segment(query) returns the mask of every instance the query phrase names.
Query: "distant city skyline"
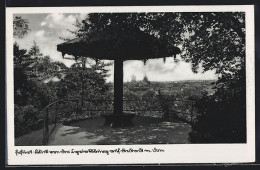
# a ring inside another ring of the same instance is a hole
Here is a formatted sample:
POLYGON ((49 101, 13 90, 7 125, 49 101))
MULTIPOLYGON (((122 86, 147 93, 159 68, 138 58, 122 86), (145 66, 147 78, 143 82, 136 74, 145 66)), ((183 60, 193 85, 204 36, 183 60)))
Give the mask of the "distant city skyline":
MULTIPOLYGON (((18 14, 13 16, 20 16, 25 19, 29 20, 29 26, 30 30, 26 36, 22 39, 18 39, 14 38, 14 42, 17 42, 21 48, 29 50, 32 45, 34 40, 39 46, 41 51, 44 55, 49 55, 52 60, 62 62, 68 66, 72 65, 74 61, 63 59, 61 53, 57 51, 57 44, 64 42, 60 37, 65 38, 74 38, 74 35, 67 30, 73 30, 77 29, 72 25, 78 20, 86 19, 87 15, 86 13, 82 14, 68 14, 56 13, 54 14, 18 14)), ((175 62, 174 61, 173 57, 167 57, 165 64, 162 59, 151 59, 147 61, 145 65, 142 61, 130 60, 124 62, 124 82, 130 82, 133 74, 136 76, 136 80, 142 80, 146 74, 150 82, 151 81, 169 81, 192 80, 213 80, 217 79, 217 75, 215 74, 215 70, 208 71, 202 74, 203 69, 199 67, 198 73, 193 73, 191 69, 191 63, 187 63, 183 61, 175 62)), ((113 65, 108 67, 110 76, 105 80, 108 82, 113 82, 113 75, 114 71, 113 69, 113 65)), ((177 58, 180 60, 181 58, 177 54, 177 58)))

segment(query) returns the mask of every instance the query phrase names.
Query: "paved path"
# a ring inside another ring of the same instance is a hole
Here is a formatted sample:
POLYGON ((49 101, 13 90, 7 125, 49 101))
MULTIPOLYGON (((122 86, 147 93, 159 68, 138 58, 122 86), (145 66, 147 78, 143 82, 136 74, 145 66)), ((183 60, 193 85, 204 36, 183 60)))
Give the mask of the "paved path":
POLYGON ((49 145, 69 145, 67 144, 76 145, 87 145, 94 144, 99 141, 104 139, 106 138, 102 135, 98 136, 95 136, 95 134, 87 131, 81 131, 80 127, 66 126, 60 126, 56 132, 52 135, 49 141, 49 145))
POLYGON ((135 126, 123 129, 119 128, 112 128, 103 126, 104 121, 102 118, 96 119, 92 119, 80 121, 66 126, 64 125, 59 126, 52 134, 49 140, 49 145, 97 145, 99 144, 104 145, 108 145, 112 144, 116 145, 121 144, 161 144, 165 143, 174 144, 182 144, 189 143, 188 139, 188 135, 191 130, 190 125, 181 122, 167 121, 162 121, 161 119, 147 118, 135 117, 134 122, 135 126))

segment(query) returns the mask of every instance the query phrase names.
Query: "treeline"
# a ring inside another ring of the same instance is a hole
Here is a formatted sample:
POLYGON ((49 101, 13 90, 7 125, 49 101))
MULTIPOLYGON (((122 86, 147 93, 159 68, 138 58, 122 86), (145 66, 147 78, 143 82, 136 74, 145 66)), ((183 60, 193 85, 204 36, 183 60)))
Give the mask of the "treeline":
POLYGON ((105 82, 105 77, 108 76, 107 71, 105 67, 109 65, 99 61, 95 63, 90 64, 83 58, 76 62, 70 67, 68 67, 61 62, 53 61, 49 56, 45 56, 40 52, 40 48, 35 41, 34 44, 29 51, 20 48, 18 44, 14 43, 13 47, 14 61, 14 97, 15 111, 14 109, 15 117, 15 135, 16 137, 42 127, 43 117, 42 109, 52 102, 63 99, 78 99, 82 106, 85 100, 90 99, 104 99, 106 96, 109 89, 108 85, 105 82))

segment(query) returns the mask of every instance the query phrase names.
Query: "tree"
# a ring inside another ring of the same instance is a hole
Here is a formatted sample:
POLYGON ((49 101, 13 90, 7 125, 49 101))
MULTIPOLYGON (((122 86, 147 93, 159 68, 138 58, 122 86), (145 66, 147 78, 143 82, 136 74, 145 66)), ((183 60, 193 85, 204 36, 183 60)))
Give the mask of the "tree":
MULTIPOLYGON (((14 64, 14 68, 15 72, 19 74, 19 73, 23 75, 19 76, 16 77, 20 77, 18 78, 24 77, 24 81, 26 77, 26 69, 27 67, 31 62, 30 56, 27 54, 27 50, 23 49, 20 49, 20 48, 16 41, 13 45, 13 50, 14 64), (19 69, 19 71, 16 70, 19 69)), ((16 16, 13 20, 13 35, 18 37, 19 38, 23 38, 24 35, 30 30, 28 26, 29 23, 27 19, 24 19, 19 16, 16 16)), ((14 75, 16 76, 16 74, 14 75)))
POLYGON ((184 46, 186 53, 183 57, 186 61, 192 62, 193 70, 195 73, 200 63, 202 66, 204 71, 215 69, 219 77, 215 87, 216 93, 212 96, 205 95, 202 99, 198 101, 196 105, 198 110, 199 115, 196 122, 193 127, 193 131, 190 135, 191 142, 207 142, 246 142, 246 113, 245 109, 246 105, 245 70, 245 14, 241 12, 242 13, 190 13, 183 17, 191 18, 190 23, 186 26, 190 29, 189 34, 189 38, 185 39, 184 46))
MULTIPOLYGON (((82 21, 82 24, 78 24, 79 28, 76 32, 76 37, 99 36, 91 33, 96 31, 94 30, 109 31, 114 29, 118 29, 118 31, 130 31, 133 29, 137 28, 155 36, 160 37, 160 39, 167 39, 168 42, 174 44, 182 49, 182 59, 192 63, 192 69, 195 73, 201 64, 204 71, 216 69, 217 73, 221 76, 229 72, 233 72, 237 69, 241 69, 244 65, 245 53, 245 13, 241 12, 196 12, 192 13, 90 13, 87 19, 82 21)), ((121 42, 115 42, 115 46, 119 43, 121 42)))
POLYGON ((33 45, 30 49, 28 53, 28 54, 31 58, 32 63, 28 66, 30 70, 30 77, 36 79, 34 80, 43 81, 49 81, 53 79, 55 77, 59 79, 63 76, 65 71, 67 68, 65 64, 60 62, 54 61, 53 62, 49 55, 45 56, 41 53, 40 48, 36 42, 34 41, 33 40, 33 45))
POLYGON ((26 54, 27 52, 28 51, 24 49, 20 49, 19 45, 15 42, 13 45, 14 64, 14 94, 15 104, 23 105, 27 103, 28 101, 29 93, 29 89, 31 89, 31 85, 29 79, 28 80, 26 69, 30 63, 31 62, 28 62, 30 58, 31 57, 26 54))
POLYGON ((189 34, 188 38, 184 39, 184 45, 185 51, 184 60, 192 62, 193 68, 195 72, 201 62, 204 71, 216 69, 217 73, 224 74, 228 71, 234 72, 233 71, 234 68, 240 69, 240 66, 235 64, 243 64, 245 56, 245 14, 241 12, 242 13, 189 13, 184 15, 184 18, 191 18, 189 22, 191 24, 187 24, 187 29, 189 34))
MULTIPOLYGON (((48 104, 52 96, 51 95, 50 88, 43 81, 50 77, 57 76, 57 72, 61 70, 60 68, 64 68, 65 65, 62 63, 52 62, 49 57, 44 57, 38 58, 43 55, 40 52, 39 47, 34 41, 34 45, 28 53, 26 49, 20 49, 19 45, 15 42, 13 45, 14 76, 14 93, 15 115, 15 135, 18 136, 23 134, 33 129, 41 127, 40 120, 41 114, 39 111, 48 104), (39 74, 36 75, 33 69, 37 69, 39 74), (54 75, 54 70, 56 72, 54 75)), ((22 17, 16 17, 14 20, 14 36, 18 36, 18 38, 22 38, 27 33, 28 29, 28 21, 20 18, 22 17), (18 22, 24 22, 27 26, 18 22)))
POLYGON ((31 71, 29 67, 32 63, 33 62, 30 56, 25 49, 20 49, 18 44, 14 43, 13 47, 14 61, 14 94, 15 104, 22 106, 28 105, 32 105, 38 108, 41 108, 48 103, 48 95, 46 91, 46 86, 41 82, 37 82, 34 78, 33 80, 31 71))
POLYGON ((27 52, 28 51, 24 49, 20 49, 19 45, 15 42, 13 45, 13 50, 14 60, 14 64, 17 65, 21 65, 21 66, 25 64, 28 64, 28 62, 30 58, 30 56, 26 54, 27 52))
POLYGON ((36 58, 40 57, 44 55, 40 52, 40 49, 36 42, 34 41, 33 40, 33 45, 30 49, 28 54, 32 56, 32 57, 38 59, 36 58))
POLYGON ((23 38, 25 34, 27 34, 30 30, 28 25, 29 23, 27 19, 23 19, 22 17, 18 16, 16 16, 13 20, 13 34, 14 36, 19 38, 23 38))
MULTIPOLYGON (((61 98, 67 97, 68 98, 76 98, 81 99, 81 110, 84 106, 84 103, 91 100, 101 100, 106 98, 107 93, 109 89, 109 85, 105 83, 105 77, 109 76, 108 75, 107 73, 108 71, 105 67, 110 65, 111 63, 106 64, 103 62, 99 61, 95 64, 91 64, 87 61, 85 57, 82 57, 66 71, 64 76, 59 83, 59 88, 57 92, 57 96, 61 98)), ((89 105, 93 105, 93 101, 87 104, 89 105)), ((96 103, 95 103, 97 106, 100 102, 96 103)))
MULTIPOLYGON (((112 30, 117 29, 117 31, 124 31, 127 35, 127 31, 131 32, 132 30, 137 28, 155 36, 160 37, 160 39, 166 39, 170 43, 182 48, 182 58, 186 61, 192 63, 192 70, 196 73, 200 63, 205 71, 217 69, 217 73, 223 73, 228 70, 237 60, 244 61, 245 43, 245 14, 242 12, 195 12, 193 13, 91 13, 86 19, 82 21, 82 24, 78 23, 78 30, 74 32, 77 37, 83 37, 94 36, 99 37, 94 32, 103 31, 114 33, 112 30)), ((119 41, 115 42, 115 46, 121 42, 119 41)))
POLYGON ((56 77, 56 78, 61 79, 61 78, 65 73, 68 68, 67 67, 65 64, 60 62, 54 61, 51 60, 50 56, 45 56, 37 59, 32 67, 37 71, 37 79, 41 81, 49 81, 56 77))
MULTIPOLYGON (((123 32, 127 35, 137 28, 168 42, 168 43, 181 48, 181 59, 192 64, 192 72, 197 73, 200 64, 204 72, 210 70, 215 70, 219 77, 215 85, 216 93, 212 96, 205 95, 197 106, 199 116, 196 123, 193 127, 195 133, 191 134, 192 141, 197 142, 209 141, 216 142, 218 138, 223 141, 236 142, 245 142, 245 108, 246 104, 245 99, 245 12, 199 12, 187 13, 182 13, 91 13, 82 23, 78 23, 78 29, 75 33, 77 37, 91 37, 90 39, 98 38, 100 36, 99 32, 105 31, 112 34, 107 36, 116 36, 116 32, 123 32), (202 139, 200 140, 192 140, 197 137, 202 139), (208 134, 202 129, 208 129, 208 134), (226 136, 226 134, 233 134, 237 135, 226 136), (236 124, 233 128, 231 122, 236 124), (216 108, 214 111, 210 108, 216 108), (241 104, 238 107, 237 103, 241 104), (205 124, 202 122, 209 122, 205 124), (200 136, 207 136, 206 138, 200 136)), ((121 43, 120 36, 114 44, 116 48, 121 43)))
MULTIPOLYGON (((33 46, 30 50, 28 54, 26 49, 20 49, 19 45, 15 42, 13 45, 14 76, 14 100, 15 108, 14 106, 15 122, 15 136, 17 137, 24 134, 29 132, 30 130, 34 130, 38 129, 42 127, 42 116, 40 111, 47 105, 48 105, 52 97, 56 97, 51 94, 51 89, 44 81, 49 78, 56 76, 60 76, 59 74, 66 66, 62 63, 56 62, 52 62, 48 56, 40 57, 42 55, 35 41, 33 46), (38 70, 37 75, 35 70, 38 70)), ((23 19, 20 17, 14 17, 14 36, 21 38, 29 31, 28 26, 28 21, 23 19)))

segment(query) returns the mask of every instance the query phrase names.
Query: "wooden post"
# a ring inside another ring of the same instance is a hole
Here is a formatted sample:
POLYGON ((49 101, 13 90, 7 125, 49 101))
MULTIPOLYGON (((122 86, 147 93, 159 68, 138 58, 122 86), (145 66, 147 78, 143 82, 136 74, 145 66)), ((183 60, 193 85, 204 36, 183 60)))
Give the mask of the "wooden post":
POLYGON ((119 59, 116 59, 114 63, 114 114, 123 114, 123 60, 119 59))
POLYGON ((46 121, 44 122, 46 122, 45 126, 46 130, 45 134, 46 132, 46 145, 48 143, 49 133, 49 128, 48 124, 49 126, 48 120, 48 116, 49 118, 48 113, 48 108, 46 108, 46 121))
POLYGON ((191 123, 193 123, 193 102, 192 102, 191 115, 191 123))
MULTIPOLYGON (((46 122, 44 121, 46 121, 44 116, 43 118, 43 128, 42 126, 43 132, 43 137, 42 144, 45 145, 46 145, 46 139, 45 128, 46 122)), ((43 115, 45 116, 45 114, 43 115)))
POLYGON ((78 99, 76 102, 76 120, 78 120, 78 115, 79 111, 78 106, 78 99))
POLYGON ((82 65, 81 80, 81 112, 82 112, 84 105, 84 83, 85 79, 84 78, 84 74, 86 66, 86 61, 83 57, 82 60, 82 65))
POLYGON ((57 118, 57 113, 58 115, 57 111, 58 107, 57 109, 57 101, 55 104, 55 126, 56 128, 57 118))
POLYGON ((83 75, 83 70, 81 73, 81 111, 83 109, 84 101, 84 89, 83 80, 84 82, 83 75))

